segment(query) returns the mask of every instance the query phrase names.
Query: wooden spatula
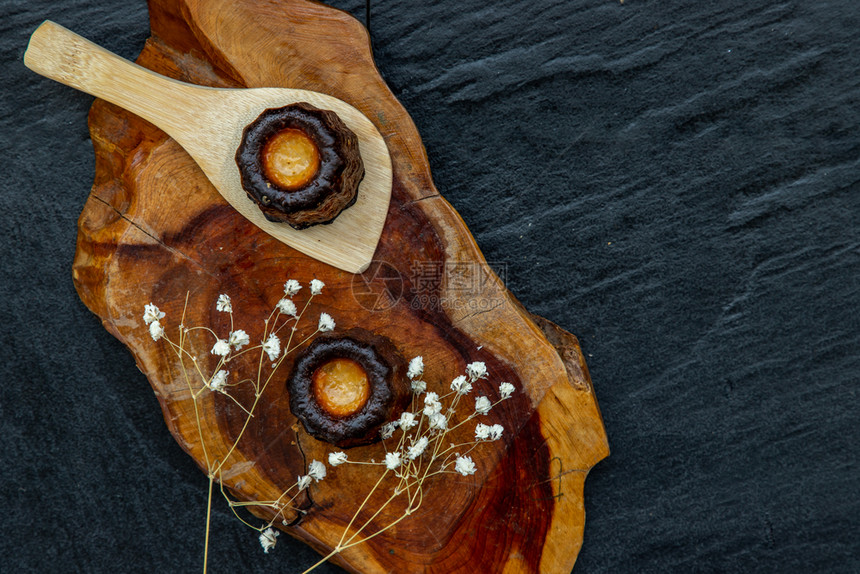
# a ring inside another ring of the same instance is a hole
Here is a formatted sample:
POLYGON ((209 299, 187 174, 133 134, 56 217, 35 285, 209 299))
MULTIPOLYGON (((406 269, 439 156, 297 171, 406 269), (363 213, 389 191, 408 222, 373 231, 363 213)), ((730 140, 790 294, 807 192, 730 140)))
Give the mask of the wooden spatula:
POLYGON ((34 31, 24 56, 25 65, 37 73, 120 106, 159 127, 180 144, 196 162, 222 196, 242 215, 275 238, 314 258, 353 273, 361 272, 369 265, 380 237, 388 209, 392 181, 391 160, 385 141, 370 120, 354 107, 332 96, 305 90, 281 88, 223 89, 197 86, 173 80, 125 60, 51 21, 46 21, 34 31), (357 136, 366 173, 354 205, 343 211, 333 223, 298 231, 288 225, 268 221, 241 187, 239 172, 234 159, 244 128, 268 108, 284 106, 295 102, 307 102, 317 107, 334 111, 357 136))

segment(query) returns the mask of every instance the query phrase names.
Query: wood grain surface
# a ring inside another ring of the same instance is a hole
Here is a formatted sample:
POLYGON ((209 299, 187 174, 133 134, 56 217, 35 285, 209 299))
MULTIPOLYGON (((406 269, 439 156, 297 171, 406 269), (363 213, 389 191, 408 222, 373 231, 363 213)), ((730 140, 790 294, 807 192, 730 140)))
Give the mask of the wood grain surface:
MULTIPOLYGON (((488 416, 506 427, 506 439, 482 449, 475 476, 432 483, 420 512, 377 538, 343 553, 335 561, 352 572, 570 572, 581 544, 584 519, 582 488, 589 469, 608 454, 607 441, 585 363, 574 336, 524 310, 489 268, 460 217, 434 188, 421 140, 411 120, 376 72, 364 27, 344 13, 311 2, 278 3, 155 0, 150 3, 152 34, 137 63, 181 81, 216 87, 286 87, 325 92, 352 105, 372 120, 390 148, 394 176, 392 199, 374 263, 361 275, 346 273, 312 259, 273 239, 234 211, 213 188, 199 168, 175 141, 146 121, 100 100, 90 113, 91 134, 96 150, 96 181, 80 219, 74 278, 81 299, 102 319, 106 328, 129 347, 159 398, 167 424, 181 446, 202 465, 192 402, 173 356, 151 340, 141 318, 144 303, 155 302, 177 323, 188 293, 187 324, 230 328, 213 305, 219 293, 228 293, 250 336, 282 295, 283 280, 320 278, 327 286, 312 310, 331 313, 340 331, 359 326, 393 340, 403 356, 423 355, 431 390, 441 389, 471 361, 485 361, 493 381, 511 381, 520 391, 488 416), (416 269, 443 269, 441 282, 425 282, 416 269), (366 291, 380 295, 370 305, 360 294, 366 291), (400 288, 389 289, 393 272, 400 288)), ((291 413, 283 383, 268 387, 260 410, 234 452, 223 484, 241 500, 274 499, 306 471, 306 463, 334 450, 307 435, 291 413)), ((332 547, 362 496, 367 477, 352 468, 339 469, 313 488, 287 531, 323 553, 332 547)), ((203 402, 202 421, 213 438, 210 452, 226 453, 244 420, 235 404, 221 396, 203 402)), ((380 445, 355 448, 356 458, 380 458, 380 445)), ((278 380, 285 380, 291 364, 288 359, 278 380)), ((489 382, 478 390, 493 393, 489 382)))

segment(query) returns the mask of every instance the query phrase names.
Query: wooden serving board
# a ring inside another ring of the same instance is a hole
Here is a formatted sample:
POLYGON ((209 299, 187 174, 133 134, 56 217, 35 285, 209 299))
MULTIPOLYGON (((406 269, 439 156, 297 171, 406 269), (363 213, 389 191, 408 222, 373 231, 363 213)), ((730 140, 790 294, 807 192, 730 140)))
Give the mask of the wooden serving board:
MULTIPOLYGON (((229 317, 214 310, 218 294, 227 293, 251 338, 280 297, 286 278, 324 280, 326 289, 313 303, 311 317, 324 310, 334 317, 339 331, 358 326, 391 339, 406 358, 423 355, 430 390, 442 390, 470 361, 485 361, 492 378, 476 387, 490 394, 500 380, 513 383, 519 392, 488 414, 487 422, 505 425, 505 439, 476 450, 477 474, 429 483, 420 512, 377 537, 333 558, 351 572, 503 572, 568 573, 581 546, 584 522, 583 483, 590 468, 608 454, 607 441, 587 369, 576 338, 546 320, 527 313, 490 270, 461 218, 434 188, 424 148, 412 121, 377 73, 364 26, 345 13, 307 1, 150 0, 152 35, 137 61, 145 67, 186 82, 219 87, 292 87, 328 93, 353 105, 373 121, 385 139, 392 157, 394 176, 392 200, 374 264, 362 275, 352 275, 306 257, 258 229, 227 205, 183 149, 157 128, 120 108, 97 100, 89 116, 96 157, 96 180, 80 219, 74 280, 82 300, 131 351, 159 398, 167 424, 180 445, 204 468, 193 405, 173 354, 151 340, 141 317, 144 303, 154 302, 167 312, 167 329, 177 326, 187 297, 186 323, 229 330, 229 317)), ((333 448, 308 436, 291 412, 284 383, 293 361, 288 359, 266 392, 223 477, 224 486, 241 501, 275 499, 302 474, 311 458, 323 460, 333 448)), ((325 554, 332 548, 370 484, 360 467, 339 467, 303 497, 303 509, 283 529, 325 554)), ((226 452, 245 419, 232 401, 214 393, 201 403, 201 424, 215 437, 209 451, 226 452)), ((379 444, 350 450, 350 457, 381 460, 379 444)), ((207 348, 200 350, 200 362, 214 361, 207 348)), ((264 520, 272 515, 251 507, 264 520)))

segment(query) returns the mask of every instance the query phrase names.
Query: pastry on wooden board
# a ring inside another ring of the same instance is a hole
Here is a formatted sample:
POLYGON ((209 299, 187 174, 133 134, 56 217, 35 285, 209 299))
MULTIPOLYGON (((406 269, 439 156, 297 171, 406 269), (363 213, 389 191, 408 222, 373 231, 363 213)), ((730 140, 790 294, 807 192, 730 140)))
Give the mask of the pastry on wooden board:
MULTIPOLYGON (((329 336, 344 336, 358 329, 389 341, 402 358, 424 357, 426 390, 441 396, 469 365, 486 365, 487 377, 476 377, 472 396, 499 398, 501 380, 517 390, 483 416, 487 427, 504 426, 504 434, 472 454, 473 469, 427 481, 421 511, 389 528, 398 510, 361 514, 379 535, 330 557, 350 572, 570 572, 581 544, 584 519, 582 487, 589 468, 608 454, 605 432, 585 363, 575 336, 524 310, 486 263, 462 220, 434 188, 423 146, 411 120, 375 70, 366 30, 347 14, 316 3, 296 1, 277 8, 251 1, 152 0, 149 4, 153 34, 138 59, 140 65, 191 83, 219 87, 285 86, 327 93, 350 103, 372 120, 386 141, 394 167, 393 194, 373 265, 357 276, 312 259, 267 235, 229 207, 179 145, 154 126, 115 106, 97 100, 89 117, 96 158, 96 180, 80 219, 74 279, 81 298, 131 351, 156 393, 171 433, 206 472, 212 456, 230 461, 216 477, 226 493, 260 521, 268 521, 326 555, 336 548, 376 476, 372 468, 343 464, 301 491, 287 517, 275 506, 249 503, 275 500, 341 447, 308 431, 291 407, 288 378, 302 349, 279 363, 268 384, 256 396, 252 388, 239 386, 232 397, 215 391, 192 401, 181 365, 166 346, 154 343, 140 313, 145 303, 154 302, 166 313, 164 325, 206 325, 218 333, 234 333, 240 327, 252 338, 284 295, 284 279, 319 280, 326 288, 310 302, 309 314, 329 313, 336 324, 329 336), (230 296, 239 326, 214 305, 222 293, 230 296), (250 419, 243 409, 257 405, 250 419)), ((346 455, 352 460, 383 460, 387 454, 382 440, 350 447, 346 455)), ((195 342, 201 369, 214 369, 220 359, 202 339, 195 342)), ((230 375, 256 367, 248 354, 229 363, 230 375)), ((473 424, 452 431, 452 440, 472 441, 473 424)), ((296 333, 311 346, 316 338, 313 325, 296 333)))

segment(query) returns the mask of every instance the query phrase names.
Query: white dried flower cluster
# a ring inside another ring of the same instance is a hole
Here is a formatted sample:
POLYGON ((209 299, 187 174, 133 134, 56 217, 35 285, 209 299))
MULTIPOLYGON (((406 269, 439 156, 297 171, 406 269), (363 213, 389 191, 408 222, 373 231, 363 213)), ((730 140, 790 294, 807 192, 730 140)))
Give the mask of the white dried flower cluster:
POLYGON ((335 322, 329 314, 325 313, 321 313, 319 320, 318 327, 319 332, 327 332, 332 331, 335 327, 335 322))
POLYGON ((151 336, 154 341, 160 340, 164 335, 164 331, 163 327, 158 320, 151 322, 149 326, 149 331, 151 336))
POLYGON ((410 360, 408 367, 407 373, 407 377, 411 379, 415 379, 422 376, 424 371, 424 365, 422 356, 417 356, 410 360))
POLYGON ((302 288, 300 284, 297 280, 293 279, 289 279, 284 286, 284 292, 286 296, 291 297, 297 294, 302 288))
POLYGON ((401 454, 398 452, 390 452, 386 453, 385 462, 386 467, 390 470, 394 470, 401 465, 401 454))
POLYGON ((305 490, 311 483, 312 477, 308 475, 303 475, 298 477, 297 483, 297 487, 299 491, 305 490))
POLYGON ((277 308, 280 313, 286 315, 295 317, 297 314, 297 309, 295 303, 291 300, 287 298, 281 298, 277 304, 277 308))
POLYGON ((345 452, 336 452, 328 454, 328 461, 330 466, 336 467, 347 462, 348 458, 345 452))
POLYGON ((486 378, 487 374, 487 369, 485 363, 481 362, 474 362, 466 365, 466 373, 472 383, 482 378, 486 378))
POLYGON ((327 474, 325 465, 323 463, 313 459, 308 468, 308 475, 316 482, 323 480, 327 474))
POLYGON ((450 386, 451 390, 461 395, 468 394, 472 389, 472 384, 468 381, 464 375, 460 375, 452 381, 450 386))
POLYGON ((464 476, 473 475, 476 471, 476 467, 471 457, 465 456, 461 456, 456 459, 455 466, 455 471, 459 473, 464 476))
MULTIPOLYGON (((393 443, 387 443, 384 461, 357 462, 360 464, 372 464, 383 466, 402 481, 394 489, 394 497, 405 489, 404 484, 412 484, 413 479, 420 492, 426 472, 456 474, 466 477, 474 475, 479 468, 469 454, 479 443, 501 440, 505 428, 500 424, 477 424, 474 430, 474 441, 454 439, 449 443, 448 434, 477 416, 490 414, 495 404, 488 396, 483 395, 475 397, 475 410, 467 415, 463 421, 457 423, 455 412, 462 397, 472 391, 474 383, 487 376, 486 366, 481 362, 467 364, 466 373, 455 378, 450 385, 452 392, 441 395, 424 387, 420 391, 426 393, 422 402, 413 397, 411 403, 413 410, 402 412, 396 420, 384 424, 379 431, 384 440, 392 437, 398 427, 403 433, 396 438, 396 447, 389 450, 393 443), (468 446, 470 450, 462 455, 452 451, 459 446, 468 446)), ((415 390, 416 380, 423 375, 424 366, 422 357, 416 357, 410 363, 407 374, 415 390)), ((329 464, 334 467, 347 462, 346 454, 338 452, 329 454, 329 464)), ((510 383, 502 383, 498 388, 502 400, 511 397, 515 389, 510 383)))
POLYGON ((440 413, 435 413, 429 417, 429 424, 431 429, 436 430, 443 431, 447 430, 448 426, 448 422, 446 416, 440 413))
POLYGON ((421 456, 426 449, 429 443, 428 437, 422 435, 407 451, 407 457, 409 460, 413 460, 416 458, 421 456))
POLYGON ((275 547, 277 541, 276 540, 277 536, 279 536, 280 532, 270 527, 260 533, 259 540, 261 545, 265 553, 268 553, 271 549, 275 547))
MULTIPOLYGON (((251 338, 245 330, 235 329, 221 339, 217 334, 209 353, 222 358, 218 363, 217 372, 207 378, 203 374, 197 357, 184 345, 182 336, 192 331, 180 323, 179 327, 180 337, 178 344, 170 342, 171 348, 180 358, 187 354, 195 364, 195 372, 201 375, 202 383, 200 391, 207 390, 227 394, 231 386, 238 386, 246 382, 253 384, 258 399, 266 385, 261 382, 259 371, 256 383, 251 379, 243 379, 230 385, 228 381, 229 371, 218 367, 225 366, 234 351, 238 352, 251 343, 251 338)), ((284 296, 277 302, 272 316, 266 319, 262 343, 247 350, 261 350, 261 356, 267 356, 273 362, 272 369, 277 367, 276 361, 286 351, 282 347, 282 342, 276 333, 291 322, 287 319, 279 319, 278 314, 294 318, 298 323, 299 317, 298 308, 291 298, 303 288, 298 281, 291 279, 284 284, 284 296), (269 325, 274 317, 275 325, 269 325)), ((327 466, 322 462, 313 459, 308 465, 307 474, 296 477, 294 498, 315 483, 324 480, 327 475, 327 466)), ((164 328, 159 321, 167 315, 152 303, 144 305, 143 319, 153 340, 157 341, 166 337, 164 328)), ((259 540, 264 552, 268 553, 275 546, 279 532, 268 524, 260 529, 259 540)), ((218 295, 215 305, 217 312, 230 314, 230 323, 232 329, 234 308, 230 296, 224 293, 218 295)), ((320 313, 317 332, 327 332, 335 329, 335 321, 328 313, 320 313)), ((347 454, 342 452, 328 454, 328 464, 335 467, 349 462, 347 454)), ((320 279, 312 279, 308 285, 311 297, 321 294, 325 284, 320 279)), ((385 463, 391 469, 401 466, 402 451, 387 455, 385 463)), ((415 457, 420 456, 430 441, 424 437, 414 443, 410 451, 415 457)), ((401 421, 387 423, 383 430, 383 437, 390 437, 401 421)), ((269 505, 282 511, 290 506, 290 502, 281 504, 280 498, 269 505)), ((411 421, 404 420, 408 429, 418 424, 413 414, 411 421)), ((245 409, 247 415, 252 418, 256 400, 249 410, 245 409)), ((197 408, 197 398, 200 393, 195 391, 192 396, 197 408)), ((210 467, 210 473, 214 473, 220 466, 210 467)), ((239 399, 233 398, 237 404, 244 408, 239 399)), ((302 310, 307 309, 310 297, 302 310)), ((292 332, 297 331, 297 326, 293 325, 292 332)), ((198 427, 203 440, 203 431, 198 427)), ((205 329, 210 333, 215 333, 210 329, 205 329)))
POLYGON ((488 425, 480 423, 476 426, 475 433, 475 438, 479 441, 494 441, 501 438, 504 429, 501 424, 488 425))
MULTIPOLYGON (((303 475, 298 477, 296 485, 299 491, 302 491, 309 487, 312 481, 317 482, 321 481, 326 477, 327 471, 325 466, 323 463, 313 459, 308 466, 308 475, 303 475)), ((347 456, 343 453, 332 453, 338 455, 343 455, 344 463, 347 456)), ((340 459, 340 456, 335 456, 336 461, 340 459)), ((328 460, 332 460, 331 454, 328 460)))
POLYGON ((264 343, 262 349, 266 353, 271 361, 275 361, 279 357, 281 350, 280 340, 273 332, 264 343))
POLYGON ((210 352, 212 354, 220 356, 225 357, 230 354, 230 345, 227 340, 219 339, 213 346, 210 352))
POLYGON ((217 392, 226 393, 226 380, 229 372, 222 369, 215 373, 212 378, 209 385, 210 389, 217 392))
POLYGON ((413 393, 418 394, 425 392, 427 386, 425 381, 418 379, 424 374, 424 365, 422 356, 416 356, 410 360, 407 371, 407 376, 410 380, 410 385, 413 393))
POLYGON ((144 306, 144 312, 143 319, 145 324, 149 326, 149 332, 153 340, 156 341, 160 340, 164 335, 164 331, 163 327, 160 323, 160 319, 164 317, 165 313, 160 311, 158 307, 151 303, 144 306))
POLYGON ((399 425, 399 420, 384 424, 380 430, 380 436, 384 441, 392 436, 399 425))
POLYGON ((404 432, 416 426, 418 423, 414 414, 408 411, 402 413, 400 418, 398 424, 403 431, 404 432))
POLYGON ((220 312, 232 313, 232 305, 231 300, 229 296, 225 294, 220 294, 216 303, 216 310, 220 312))
POLYGON ((164 319, 165 313, 160 311, 158 307, 151 303, 146 305, 145 304, 143 319, 145 324, 149 325, 153 322, 160 321, 163 317, 164 319))
POLYGON ((229 340, 229 344, 237 350, 239 350, 250 342, 250 338, 248 334, 243 330, 239 329, 230 333, 229 340))
POLYGON ((475 405, 475 413, 483 415, 489 413, 492 407, 489 399, 485 396, 481 396, 476 398, 475 405))
POLYGON ((441 412, 442 406, 441 402, 439 400, 438 394, 434 392, 430 392, 425 396, 423 414, 429 418, 430 417, 441 412))

